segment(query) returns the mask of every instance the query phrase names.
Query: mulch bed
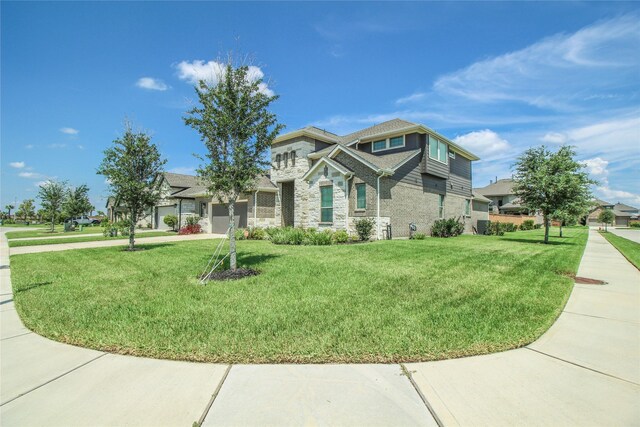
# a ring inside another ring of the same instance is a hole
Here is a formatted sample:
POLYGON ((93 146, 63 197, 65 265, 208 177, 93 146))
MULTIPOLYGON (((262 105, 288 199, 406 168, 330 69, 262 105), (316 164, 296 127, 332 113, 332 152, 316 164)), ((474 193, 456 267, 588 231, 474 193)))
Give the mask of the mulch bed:
POLYGON ((215 272, 211 274, 208 280, 211 281, 220 281, 235 280, 258 275, 259 271, 247 268, 239 268, 235 270, 224 270, 215 272))

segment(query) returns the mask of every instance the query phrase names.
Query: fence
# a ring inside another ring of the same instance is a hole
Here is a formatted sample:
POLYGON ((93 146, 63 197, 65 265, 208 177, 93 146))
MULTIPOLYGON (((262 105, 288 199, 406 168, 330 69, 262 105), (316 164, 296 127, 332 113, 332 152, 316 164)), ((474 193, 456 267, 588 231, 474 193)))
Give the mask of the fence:
MULTIPOLYGON (((497 214, 493 214, 489 213, 489 219, 491 222, 510 223, 520 226, 524 221, 529 220, 533 220, 535 224, 540 222, 537 216, 522 215, 517 215, 497 214)), ((551 225, 560 225, 554 221, 551 225)))

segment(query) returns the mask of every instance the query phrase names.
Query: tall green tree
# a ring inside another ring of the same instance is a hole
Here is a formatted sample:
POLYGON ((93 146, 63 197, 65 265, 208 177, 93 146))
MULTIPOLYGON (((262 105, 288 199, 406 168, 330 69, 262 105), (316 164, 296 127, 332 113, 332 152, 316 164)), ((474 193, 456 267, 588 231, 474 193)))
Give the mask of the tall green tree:
POLYGON ((146 132, 133 132, 131 125, 127 123, 122 137, 113 141, 114 146, 104 151, 104 157, 96 173, 106 176, 112 195, 126 208, 129 219, 129 250, 134 250, 135 238, 135 226, 139 219, 143 217, 146 210, 154 206, 160 197, 155 177, 161 173, 166 162, 162 157, 156 145, 151 142, 151 138, 146 132))
POLYGON ((204 162, 197 170, 198 175, 207 183, 209 192, 221 202, 227 205, 229 217, 230 267, 233 271, 237 269, 234 214, 235 204, 240 195, 252 190, 259 175, 263 173, 269 162, 265 160, 265 156, 275 138, 284 126, 278 123, 275 114, 269 111, 270 106, 279 96, 265 94, 263 80, 250 75, 248 65, 236 66, 229 60, 214 84, 201 80, 196 90, 200 105, 189 111, 184 123, 197 131, 206 148, 206 157, 198 157, 204 162))
POLYGON ((16 216, 21 217, 25 221, 35 215, 35 204, 33 199, 25 199, 19 206, 16 216))
POLYGON ((67 189, 66 196, 63 205, 63 210, 68 217, 75 217, 84 215, 91 211, 93 207, 90 202, 88 194, 89 190, 88 186, 83 184, 77 187, 71 187, 67 189))
POLYGON ((11 211, 16 207, 12 204, 9 204, 5 206, 6 211, 7 209, 7 213, 9 220, 11 217, 11 211))
POLYGON ((563 226, 577 223, 581 217, 587 214, 591 205, 589 201, 582 198, 580 198, 572 203, 556 211, 552 214, 552 218, 560 222, 559 232, 559 237, 563 237, 563 226))
POLYGON ((555 212, 566 212, 577 206, 588 205, 591 198, 590 185, 598 183, 590 179, 584 170, 584 165, 574 159, 576 153, 572 146, 563 146, 556 152, 552 152, 544 146, 530 148, 521 155, 515 165, 514 192, 520 199, 522 204, 530 210, 539 211, 543 214, 545 231, 544 236, 544 242, 548 244, 550 221, 555 212))
POLYGON ((603 208, 599 214, 598 217, 598 221, 604 224, 605 226, 605 232, 608 231, 607 225, 612 224, 615 218, 615 215, 612 209, 605 209, 603 208))
POLYGON ((50 180, 39 186, 38 198, 40 199, 42 208, 47 212, 47 216, 51 218, 51 232, 53 232, 55 227, 56 219, 60 216, 63 204, 67 193, 66 182, 61 182, 50 180))

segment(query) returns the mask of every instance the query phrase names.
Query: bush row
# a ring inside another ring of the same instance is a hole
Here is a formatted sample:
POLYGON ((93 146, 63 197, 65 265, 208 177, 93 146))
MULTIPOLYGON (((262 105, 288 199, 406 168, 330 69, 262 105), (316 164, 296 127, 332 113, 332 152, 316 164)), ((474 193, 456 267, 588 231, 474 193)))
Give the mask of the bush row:
POLYGON ((534 220, 526 220, 519 226, 513 223, 489 222, 484 235, 495 235, 502 236, 506 232, 514 232, 518 230, 526 231, 536 229, 540 229, 542 225, 540 224, 534 224, 534 220))
POLYGON ((310 228, 304 229, 300 227, 271 227, 267 228, 253 227, 254 228, 240 229, 236 230, 235 237, 239 240, 268 240, 275 244, 288 245, 327 245, 347 243, 351 240, 347 232, 343 230, 339 230, 334 232, 330 230, 319 231, 314 228, 310 228))

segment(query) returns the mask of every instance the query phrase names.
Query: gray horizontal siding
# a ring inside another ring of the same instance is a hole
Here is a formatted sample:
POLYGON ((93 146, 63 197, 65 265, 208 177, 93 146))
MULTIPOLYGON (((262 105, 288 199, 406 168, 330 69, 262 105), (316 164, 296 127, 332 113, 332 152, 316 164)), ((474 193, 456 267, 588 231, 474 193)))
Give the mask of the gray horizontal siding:
POLYGON ((466 197, 472 197, 471 180, 452 174, 451 173, 447 182, 447 192, 458 195, 466 197))
POLYGON ((450 168, 450 173, 466 179, 471 181, 471 161, 457 154, 455 158, 449 158, 450 168))

